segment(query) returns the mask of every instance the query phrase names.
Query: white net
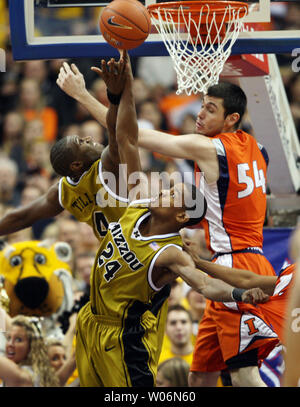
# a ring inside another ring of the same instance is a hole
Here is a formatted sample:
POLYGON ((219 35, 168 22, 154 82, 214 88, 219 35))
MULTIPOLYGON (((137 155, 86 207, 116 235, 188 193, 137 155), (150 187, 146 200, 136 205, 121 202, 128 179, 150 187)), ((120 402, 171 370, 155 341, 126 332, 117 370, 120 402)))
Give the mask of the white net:
POLYGON ((179 94, 184 92, 188 95, 202 93, 206 93, 207 88, 212 85, 217 84, 225 63, 231 53, 231 49, 237 38, 239 33, 243 28, 243 20, 247 13, 247 9, 243 7, 236 9, 229 4, 225 6, 224 14, 220 23, 220 17, 210 10, 209 4, 205 4, 201 5, 195 19, 195 11, 187 11, 186 7, 180 5, 174 14, 174 10, 171 11, 164 7, 162 2, 162 8, 158 5, 154 12, 151 12, 151 16, 152 22, 160 34, 169 53, 174 63, 174 66, 177 76, 178 89, 176 93, 179 94))

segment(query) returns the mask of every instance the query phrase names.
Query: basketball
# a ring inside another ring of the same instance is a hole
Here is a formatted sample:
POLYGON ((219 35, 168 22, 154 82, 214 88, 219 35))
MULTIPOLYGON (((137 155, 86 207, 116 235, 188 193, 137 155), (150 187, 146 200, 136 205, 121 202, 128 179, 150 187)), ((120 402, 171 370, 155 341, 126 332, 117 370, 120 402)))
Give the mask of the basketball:
POLYGON ((137 47, 143 43, 149 35, 151 24, 150 16, 146 8, 137 0, 115 0, 105 7, 100 16, 100 30, 105 40, 111 45, 116 48, 129 50, 137 47))

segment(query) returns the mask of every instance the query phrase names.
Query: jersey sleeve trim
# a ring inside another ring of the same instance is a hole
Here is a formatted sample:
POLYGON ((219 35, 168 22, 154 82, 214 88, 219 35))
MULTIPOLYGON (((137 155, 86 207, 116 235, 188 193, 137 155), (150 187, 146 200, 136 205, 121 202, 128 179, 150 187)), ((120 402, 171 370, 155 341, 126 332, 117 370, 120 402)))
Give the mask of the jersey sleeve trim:
POLYGON ((215 146, 217 153, 217 155, 225 156, 226 155, 224 146, 220 139, 212 139, 212 141, 215 146))
POLYGON ((102 184, 104 188, 108 193, 109 194, 115 199, 121 202, 123 202, 128 203, 129 201, 128 199, 123 197, 119 196, 112 191, 107 185, 104 181, 102 169, 102 163, 100 159, 98 166, 98 172, 101 184, 102 184))
POLYGON ((159 287, 156 287, 154 283, 153 284, 152 275, 153 269, 155 265, 155 263, 157 259, 162 252, 169 247, 173 247, 172 246, 177 248, 181 251, 182 251, 182 247, 178 245, 174 244, 168 244, 160 249, 154 256, 152 259, 148 269, 148 283, 153 290, 158 292, 159 291, 164 287, 157 288, 159 287))
POLYGON ((136 205, 142 205, 151 203, 151 198, 143 198, 145 199, 140 199, 132 201, 131 201, 129 205, 130 207, 136 205))
POLYGON ((257 142, 257 144, 260 150, 261 154, 262 154, 267 166, 268 166, 269 162, 269 158, 266 148, 261 144, 257 142))
POLYGON ((61 178, 58 185, 58 197, 59 203, 62 208, 64 208, 64 206, 62 202, 62 186, 63 178, 61 178))

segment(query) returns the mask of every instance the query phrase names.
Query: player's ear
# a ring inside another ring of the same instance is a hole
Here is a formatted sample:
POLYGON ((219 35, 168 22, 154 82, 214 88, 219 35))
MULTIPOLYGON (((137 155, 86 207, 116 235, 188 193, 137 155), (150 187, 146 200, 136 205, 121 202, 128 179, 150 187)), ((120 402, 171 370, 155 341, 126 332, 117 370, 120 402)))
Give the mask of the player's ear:
POLYGON ((238 122, 240 118, 240 114, 236 112, 235 113, 229 114, 226 118, 229 126, 232 127, 238 122))
POLYGON ((179 212, 176 215, 176 219, 178 223, 180 223, 184 224, 189 221, 190 217, 188 215, 185 210, 183 210, 179 212))

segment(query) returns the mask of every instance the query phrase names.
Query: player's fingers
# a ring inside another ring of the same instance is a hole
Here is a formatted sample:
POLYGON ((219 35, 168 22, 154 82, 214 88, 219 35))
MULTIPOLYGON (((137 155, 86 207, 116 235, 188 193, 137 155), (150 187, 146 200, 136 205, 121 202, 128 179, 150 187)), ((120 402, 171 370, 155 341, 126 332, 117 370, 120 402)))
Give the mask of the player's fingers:
POLYGON ((108 64, 109 66, 109 71, 115 75, 118 75, 119 71, 118 67, 118 63, 116 62, 114 58, 111 58, 111 59, 108 64))
POLYGON ((264 295, 264 296, 262 300, 263 303, 267 302, 269 299, 270 298, 269 295, 265 294, 264 295))
POLYGON ((63 76, 62 77, 66 75, 66 71, 65 71, 64 67, 61 67, 59 73, 59 75, 63 76))
POLYGON ((70 67, 68 63, 66 62, 64 62, 63 65, 64 68, 67 73, 71 73, 72 72, 70 67))
POLYGON ((71 65, 72 70, 76 75, 81 74, 81 73, 78 68, 73 62, 71 65))
POLYGON ((101 76, 103 73, 101 69, 97 67, 91 67, 91 70, 101 76))
POLYGON ((106 74, 108 70, 107 71, 107 66, 106 61, 102 59, 101 62, 101 67, 103 74, 106 74))
POLYGON ((125 67, 126 63, 124 59, 121 59, 119 62, 119 69, 120 73, 124 73, 125 69, 125 67))
POLYGON ((61 73, 59 73, 58 78, 61 83, 62 83, 65 77, 65 75, 61 73))

